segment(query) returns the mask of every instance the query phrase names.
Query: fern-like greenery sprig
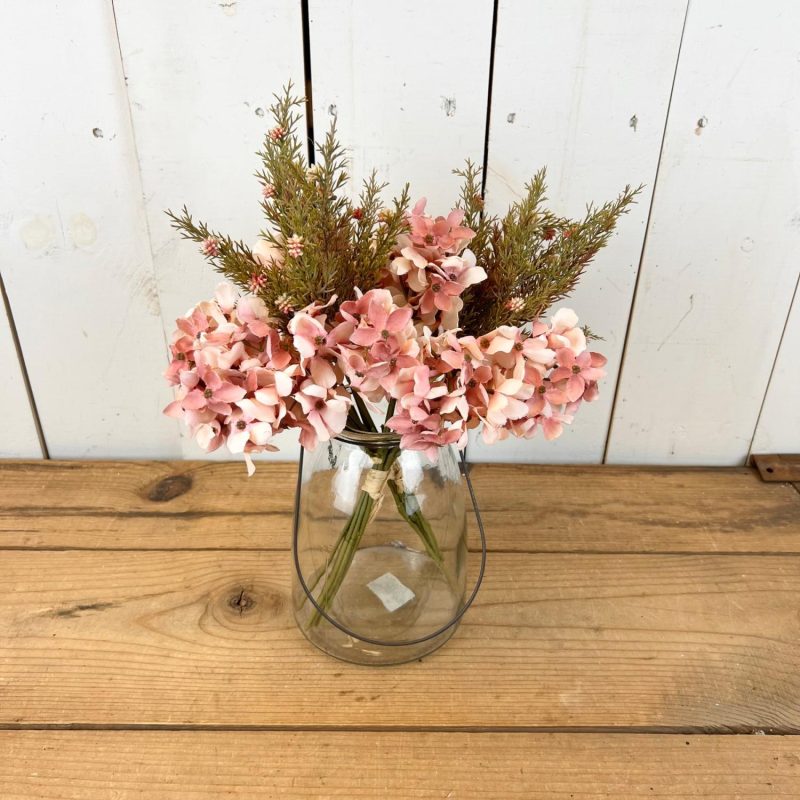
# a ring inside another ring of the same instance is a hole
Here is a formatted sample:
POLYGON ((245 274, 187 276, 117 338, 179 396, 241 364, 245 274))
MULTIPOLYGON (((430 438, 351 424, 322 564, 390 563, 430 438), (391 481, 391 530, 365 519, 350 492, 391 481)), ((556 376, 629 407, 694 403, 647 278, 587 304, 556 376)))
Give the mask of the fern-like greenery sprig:
POLYGON ((525 187, 524 197, 512 204, 503 218, 484 213, 480 190, 480 169, 468 161, 464 169, 455 171, 463 180, 459 203, 465 214, 464 223, 477 232, 470 244, 478 262, 487 271, 487 279, 471 287, 464 295, 464 308, 459 318, 464 333, 478 335, 502 325, 516 326, 540 317, 550 306, 570 293, 595 255, 608 241, 620 216, 628 211, 642 187, 633 189, 628 185, 616 199, 597 208, 589 205, 583 220, 573 220, 558 216, 544 207, 547 171, 540 169, 525 187))
POLYGON ((265 195, 261 205, 267 224, 259 235, 272 247, 271 263, 265 267, 242 242, 237 242, 193 219, 185 207, 181 213, 166 212, 182 236, 202 244, 211 239, 218 244, 206 252, 207 260, 221 273, 244 290, 260 295, 273 317, 287 321, 293 312, 314 302, 325 303, 333 296, 338 297, 331 310, 333 314, 340 303, 352 297, 356 286, 366 291, 376 285, 400 234, 405 230, 410 191, 407 185, 386 209, 380 195, 387 185, 379 183, 374 172, 364 183, 355 207, 344 193, 349 181, 346 152, 337 139, 335 118, 322 142, 316 144, 316 163, 311 167, 304 153, 304 138, 300 132, 304 99, 294 95, 290 83, 269 108, 275 124, 265 137, 258 155, 262 165, 256 173, 265 195), (299 243, 299 253, 289 247, 292 241, 299 243))
MULTIPOLYGON (((269 110, 274 121, 258 154, 262 164, 256 174, 265 195, 261 204, 266 224, 261 234, 270 255, 256 254, 246 245, 195 220, 185 206, 179 213, 166 212, 183 237, 200 243, 207 260, 223 275, 244 290, 260 295, 272 316, 285 324, 294 312, 313 303, 326 303, 336 296, 329 313, 334 314, 340 303, 353 297, 356 288, 367 291, 385 280, 387 266, 396 252, 398 237, 408 230, 409 185, 386 207, 380 197, 386 187, 373 172, 363 183, 355 205, 347 196, 348 177, 346 152, 337 140, 335 117, 323 140, 315 145, 315 165, 307 163, 302 111, 305 101, 294 94, 291 82, 275 99, 269 110)), ((501 217, 485 213, 480 167, 468 160, 463 168, 453 171, 463 179, 458 205, 464 212, 464 225, 476 232, 469 245, 488 278, 466 289, 458 322, 463 333, 480 335, 503 325, 521 325, 540 316, 554 303, 570 293, 599 249, 607 243, 620 216, 626 212, 641 188, 626 187, 616 199, 597 207, 590 205, 581 221, 561 217, 544 207, 547 175, 542 168, 526 186, 523 196, 501 217)))

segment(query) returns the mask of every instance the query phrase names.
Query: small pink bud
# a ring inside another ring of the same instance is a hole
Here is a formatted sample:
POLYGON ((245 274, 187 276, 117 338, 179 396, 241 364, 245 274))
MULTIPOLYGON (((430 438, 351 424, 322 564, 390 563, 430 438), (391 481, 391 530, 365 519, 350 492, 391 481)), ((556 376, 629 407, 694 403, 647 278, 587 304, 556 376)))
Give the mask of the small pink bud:
POLYGON ((216 237, 210 236, 203 240, 201 244, 201 250, 206 257, 215 257, 219 256, 220 250, 220 242, 216 237))
POLYGON ((254 273, 250 275, 249 284, 249 289, 251 293, 256 294, 266 285, 266 276, 261 273, 254 273))
POLYGON ((284 138, 286 134, 286 129, 279 125, 270 130, 268 134, 272 141, 276 142, 284 138))
POLYGON ((284 293, 277 298, 276 303, 276 307, 281 313, 289 315, 293 310, 293 306, 291 302, 291 299, 288 294, 284 293))
POLYGON ((262 194, 265 199, 269 199, 275 196, 276 191, 274 186, 271 184, 265 184, 262 188, 262 194))
POLYGON ((294 258, 299 258, 303 252, 304 246, 302 237, 295 234, 286 240, 286 247, 288 255, 294 258))

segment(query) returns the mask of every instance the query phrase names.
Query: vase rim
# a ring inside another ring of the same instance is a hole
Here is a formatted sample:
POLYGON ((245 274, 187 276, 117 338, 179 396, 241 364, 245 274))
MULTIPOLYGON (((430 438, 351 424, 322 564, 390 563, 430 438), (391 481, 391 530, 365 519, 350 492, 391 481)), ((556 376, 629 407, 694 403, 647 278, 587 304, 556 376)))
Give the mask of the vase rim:
POLYGON ((396 446, 400 444, 401 438, 399 434, 392 432, 367 432, 346 428, 333 438, 340 441, 351 444, 363 445, 386 446, 396 446))

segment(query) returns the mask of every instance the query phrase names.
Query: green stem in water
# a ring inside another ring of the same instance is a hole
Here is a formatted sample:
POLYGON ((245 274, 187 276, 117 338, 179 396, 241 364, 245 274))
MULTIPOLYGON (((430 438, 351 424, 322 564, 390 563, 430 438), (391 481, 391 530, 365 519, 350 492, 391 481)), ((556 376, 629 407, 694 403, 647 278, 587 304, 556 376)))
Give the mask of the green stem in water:
MULTIPOLYGON (((318 575, 309 589, 313 591, 324 576, 325 582, 317 601, 318 607, 327 612, 336 596, 346 576, 371 517, 376 501, 368 492, 362 490, 352 514, 342 530, 325 567, 318 575)), ((399 514, 417 534, 422 542, 428 555, 449 579, 444 568, 444 559, 432 528, 422 512, 415 495, 401 491, 395 479, 387 482, 399 514)), ((378 432, 363 399, 358 392, 350 388, 354 403, 348 414, 348 425, 357 430, 378 432)), ((378 469, 388 472, 400 454, 399 446, 385 450, 378 469)), ((387 422, 394 414, 396 400, 391 398, 382 430, 388 432, 387 422)), ((321 622, 322 616, 319 610, 315 609, 307 627, 313 627, 321 622)), ((377 462, 377 453, 369 449, 370 454, 377 462)))
MULTIPOLYGON (((371 495, 362 489, 355 509, 344 529, 336 548, 321 592, 316 602, 319 608, 327 612, 340 588, 349 569, 371 516, 375 501, 371 495)), ((401 452, 398 447, 385 450, 379 469, 387 472, 401 452)), ((318 625, 322 618, 319 609, 315 609, 308 624, 309 628, 318 625)))

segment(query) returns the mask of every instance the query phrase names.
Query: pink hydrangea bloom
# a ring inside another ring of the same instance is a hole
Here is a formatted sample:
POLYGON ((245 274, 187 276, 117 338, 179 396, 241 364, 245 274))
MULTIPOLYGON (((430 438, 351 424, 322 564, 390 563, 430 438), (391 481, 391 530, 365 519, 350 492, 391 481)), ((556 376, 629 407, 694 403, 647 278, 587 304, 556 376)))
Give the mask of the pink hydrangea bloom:
POLYGON ((414 246, 423 249, 435 249, 446 255, 459 253, 475 235, 474 231, 460 225, 464 217, 464 212, 460 209, 454 209, 446 217, 440 216, 434 218, 424 214, 427 198, 422 198, 416 203, 408 217, 410 228, 410 240, 414 246))
POLYGON ((558 368, 554 370, 550 376, 550 380, 557 385, 563 381, 563 390, 569 402, 574 402, 580 399, 584 394, 588 384, 595 383, 605 376, 605 372, 600 368, 606 364, 606 359, 602 355, 584 350, 576 356, 571 348, 562 348, 557 352, 558 368))
MULTIPOLYGON (((536 320, 517 326, 505 325, 477 336, 461 335, 459 321, 465 291, 488 277, 468 246, 475 233, 463 225, 463 212, 457 209, 444 216, 427 215, 423 199, 407 215, 408 231, 399 237, 392 257, 381 272, 379 285, 363 292, 354 286, 354 297, 333 310, 336 297, 324 298, 298 310, 288 294, 272 300, 270 310, 256 293, 269 295, 269 279, 283 280, 284 258, 298 259, 307 245, 297 233, 276 244, 260 238, 254 245, 249 295, 241 296, 229 283, 218 286, 213 299, 201 303, 180 318, 170 343, 171 360, 164 374, 176 393, 164 413, 183 421, 198 444, 209 451, 226 444, 231 452, 243 455, 252 470, 252 454, 273 449, 272 439, 283 430, 298 429, 302 446, 310 448, 339 434, 346 427, 355 391, 371 403, 394 401, 394 414, 385 424, 400 435, 402 447, 424 451, 433 460, 441 447, 466 445, 468 430, 481 428, 484 441, 495 442, 511 436, 530 438, 540 431, 548 440, 558 437, 583 403, 596 399, 606 358, 587 349, 586 337, 572 309, 558 309, 548 322, 536 320)), ((207 257, 219 255, 220 241, 210 236, 201 244, 207 257)), ((524 308, 525 296, 514 294, 506 304, 511 312, 524 308)), ((286 133, 275 128, 270 134, 277 141, 286 133)), ((274 196, 274 188, 265 187, 264 198, 274 196)))

